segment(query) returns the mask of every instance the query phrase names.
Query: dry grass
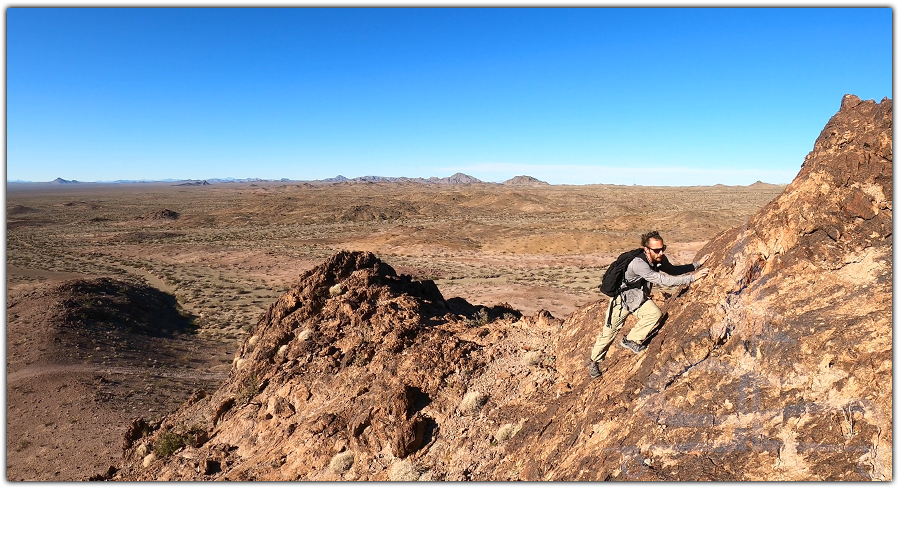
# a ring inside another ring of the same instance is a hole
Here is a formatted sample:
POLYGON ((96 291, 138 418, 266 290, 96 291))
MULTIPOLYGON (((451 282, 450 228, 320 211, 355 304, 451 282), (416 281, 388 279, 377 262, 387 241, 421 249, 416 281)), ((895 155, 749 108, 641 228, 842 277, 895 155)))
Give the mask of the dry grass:
POLYGON ((330 470, 336 474, 341 474, 349 471, 353 464, 355 457, 353 452, 348 450, 337 454, 331 459, 329 466, 330 470))
POLYGON ((458 406, 458 411, 463 415, 471 416, 479 413, 486 403, 488 398, 479 392, 475 391, 467 392, 458 406))
POLYGON ((526 351, 522 356, 522 363, 526 366, 533 367, 538 365, 542 362, 542 358, 540 352, 536 351, 526 351))
POLYGON ((494 439, 496 443, 502 443, 508 440, 517 434, 525 424, 525 418, 516 424, 503 424, 494 435, 494 439))
POLYGON ((388 472, 390 481, 403 482, 418 481, 422 473, 415 465, 408 461, 404 460, 400 460, 393 463, 390 467, 388 472))

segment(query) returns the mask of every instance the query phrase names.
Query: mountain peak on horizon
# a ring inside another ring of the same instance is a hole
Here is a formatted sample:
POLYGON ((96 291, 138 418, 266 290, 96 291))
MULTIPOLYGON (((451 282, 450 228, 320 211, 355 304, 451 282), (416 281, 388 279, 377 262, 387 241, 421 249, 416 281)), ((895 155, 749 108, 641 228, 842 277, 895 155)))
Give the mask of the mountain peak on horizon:
POLYGON ((549 183, 540 180, 531 176, 525 175, 518 175, 502 183, 505 185, 549 185, 549 183))

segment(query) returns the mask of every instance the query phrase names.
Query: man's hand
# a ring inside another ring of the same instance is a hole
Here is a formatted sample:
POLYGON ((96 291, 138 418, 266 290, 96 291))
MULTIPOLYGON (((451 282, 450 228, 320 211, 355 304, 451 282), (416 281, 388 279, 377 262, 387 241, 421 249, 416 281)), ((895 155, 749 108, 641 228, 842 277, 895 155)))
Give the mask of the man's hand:
POLYGON ((694 281, 706 276, 709 272, 709 270, 707 269, 701 269, 693 273, 694 281))
POLYGON ((701 259, 694 263, 695 267, 695 268, 699 269, 710 257, 712 255, 708 253, 708 254, 704 255, 701 259))

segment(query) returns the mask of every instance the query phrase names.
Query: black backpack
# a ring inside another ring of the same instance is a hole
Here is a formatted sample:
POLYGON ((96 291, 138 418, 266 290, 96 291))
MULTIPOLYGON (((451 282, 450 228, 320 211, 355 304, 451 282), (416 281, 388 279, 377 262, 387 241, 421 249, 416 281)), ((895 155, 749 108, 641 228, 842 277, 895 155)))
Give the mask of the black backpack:
MULTIPOLYGON (((602 278, 600 289, 602 293, 612 298, 618 296, 624 280, 625 271, 633 259, 643 256, 643 248, 638 248, 619 255, 615 262, 608 267, 602 278)), ((641 284, 644 279, 640 279, 636 282, 631 284, 626 284, 626 288, 633 288, 641 284)))

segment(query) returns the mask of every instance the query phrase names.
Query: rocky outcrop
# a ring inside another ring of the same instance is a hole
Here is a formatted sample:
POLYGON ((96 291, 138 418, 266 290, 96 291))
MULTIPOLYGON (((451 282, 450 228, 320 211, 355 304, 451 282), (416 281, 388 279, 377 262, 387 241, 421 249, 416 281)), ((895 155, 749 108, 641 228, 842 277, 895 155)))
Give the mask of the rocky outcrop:
POLYGON ((419 457, 413 470, 430 471, 438 478, 456 477, 445 467, 425 466, 424 455, 440 438, 445 444, 471 417, 456 418, 455 411, 471 383, 489 365, 491 340, 498 336, 482 325, 503 323, 508 328, 521 316, 513 309, 501 306, 490 308, 472 306, 460 299, 445 300, 432 281, 416 281, 397 273, 371 253, 341 252, 300 278, 299 284, 273 304, 238 351, 228 383, 211 396, 199 396, 154 428, 145 443, 133 442, 130 449, 124 478, 331 479, 389 479, 391 464, 415 454, 419 457), (165 440, 180 440, 185 449, 166 455, 165 440), (161 459, 146 459, 148 447, 161 459), (194 448, 183 439, 204 440, 194 448), (330 465, 338 454, 343 454, 337 467, 330 465))
MULTIPOLYGON (((666 324, 641 355, 615 355, 601 381, 545 409, 516 440, 518 455, 541 449, 528 478, 557 479, 740 480, 891 480, 892 459, 892 330, 892 101, 877 103, 847 96, 819 137, 792 185, 741 228, 723 232, 699 253, 710 253, 710 274, 668 301, 666 324)), ((598 331, 599 304, 573 315, 565 324, 558 348, 561 374, 582 375, 576 359, 590 348, 589 331, 598 331)))
POLYGON ((640 355, 613 346, 599 380, 589 380, 585 361, 603 319, 605 300, 582 308, 563 322, 543 311, 525 319, 510 307, 475 307, 460 299, 445 300, 431 281, 412 281, 370 253, 339 253, 306 274, 266 312, 237 352, 228 381, 213 394, 197 393, 174 414, 131 435, 117 479, 462 480, 892 480, 892 266, 892 103, 847 98, 820 135, 792 185, 741 227, 723 232, 699 252, 709 256, 710 275, 678 292, 653 294, 666 313, 666 322, 640 355))

